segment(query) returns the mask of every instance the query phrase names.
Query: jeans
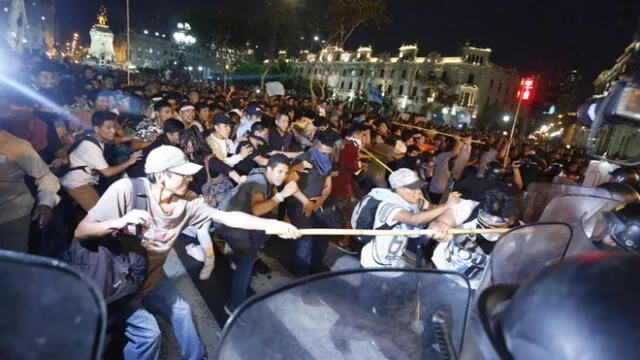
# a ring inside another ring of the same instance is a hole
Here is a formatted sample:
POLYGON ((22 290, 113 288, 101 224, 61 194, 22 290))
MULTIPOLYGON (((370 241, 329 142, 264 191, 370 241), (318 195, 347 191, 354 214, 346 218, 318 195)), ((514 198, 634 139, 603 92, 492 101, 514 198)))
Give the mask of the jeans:
POLYGON ((227 305, 234 310, 242 304, 247 297, 247 290, 249 286, 258 251, 265 242, 267 237, 263 231, 252 231, 240 229, 230 228, 223 225, 217 231, 220 237, 225 240, 232 249, 237 257, 236 269, 233 276, 231 293, 227 305))
MULTIPOLYGON (((288 200, 287 207, 287 212, 292 224, 300 229, 315 228, 343 228, 343 221, 336 212, 330 198, 325 203, 322 211, 315 212, 309 217, 304 216, 302 204, 295 199, 288 200)), ((328 238, 319 236, 305 236, 296 241, 296 277, 301 277, 309 275, 312 269, 323 269, 322 261, 328 247, 328 238)))
POLYGON ((124 349, 124 360, 143 359, 158 359, 160 350, 161 336, 160 329, 156 320, 150 311, 156 313, 171 323, 175 335, 181 347, 181 359, 207 359, 207 353, 201 341, 193 320, 190 307, 186 301, 180 295, 171 280, 165 275, 156 286, 140 297, 135 299, 130 305, 129 314, 126 320, 125 335, 128 341, 124 349))

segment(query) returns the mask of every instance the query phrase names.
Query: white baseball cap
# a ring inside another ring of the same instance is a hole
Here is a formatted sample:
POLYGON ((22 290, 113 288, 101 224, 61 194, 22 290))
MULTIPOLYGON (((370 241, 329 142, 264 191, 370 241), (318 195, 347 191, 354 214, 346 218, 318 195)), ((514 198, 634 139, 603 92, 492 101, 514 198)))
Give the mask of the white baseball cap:
POLYGON ((402 187, 413 189, 419 189, 423 187, 428 183, 419 178, 415 172, 409 169, 405 168, 401 168, 393 172, 389 177, 389 183, 392 189, 396 189, 402 187))
POLYGON ((145 173, 151 174, 168 170, 173 173, 186 176, 192 176, 201 170, 203 166, 190 162, 189 161, 183 151, 174 146, 163 145, 151 151, 148 155, 145 162, 145 173))
POLYGON ((228 115, 233 113, 236 114, 241 117, 243 116, 242 112, 238 109, 233 109, 226 114, 228 115))

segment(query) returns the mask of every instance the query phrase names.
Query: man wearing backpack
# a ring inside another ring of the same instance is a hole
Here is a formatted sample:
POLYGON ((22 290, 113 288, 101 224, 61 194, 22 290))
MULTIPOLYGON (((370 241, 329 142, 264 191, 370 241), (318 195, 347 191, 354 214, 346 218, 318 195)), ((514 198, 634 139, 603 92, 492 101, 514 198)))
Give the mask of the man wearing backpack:
POLYGON ((93 133, 85 133, 68 149, 70 169, 62 178, 61 183, 70 196, 87 211, 97 203, 100 197, 96 188, 99 181, 99 175, 109 178, 120 174, 139 160, 142 156, 142 151, 133 152, 127 161, 119 165, 109 166, 104 156, 104 141, 113 141, 116 136, 116 114, 108 111, 101 111, 92 114, 93 133))
MULTIPOLYGON (((460 201, 459 193, 451 193, 447 202, 441 205, 431 204, 423 198, 422 189, 427 184, 418 177, 413 170, 402 168, 393 172, 388 179, 392 189, 375 188, 358 203, 352 217, 352 226, 356 229, 407 230, 425 226, 448 211, 452 206, 460 201)), ((358 238, 362 242, 369 241, 362 249, 360 262, 362 267, 371 269, 380 268, 402 268, 407 266, 403 256, 408 240, 407 236, 381 236, 358 238)), ((364 275, 358 296, 358 303, 362 308, 379 316, 386 316, 389 306, 385 283, 389 281, 398 281, 411 280, 396 273, 364 275)), ((444 229, 433 236, 434 239, 442 239, 447 237, 447 230, 440 226, 437 230, 444 229)), ((407 287, 411 292, 416 288, 407 287)))
MULTIPOLYGON (((427 184, 410 169, 403 168, 395 171, 388 177, 392 189, 375 188, 357 205, 352 218, 352 226, 356 229, 361 228, 395 230, 407 230, 417 227, 425 226, 446 212, 453 205, 459 202, 460 198, 458 193, 452 193, 446 204, 436 205, 425 201, 421 189, 427 184)), ((364 246, 361 252, 361 265, 366 268, 406 267, 403 255, 408 240, 408 236, 375 236, 364 246)), ((441 234, 433 238, 443 237, 447 234, 441 234)))
POLYGON ((194 324, 189 305, 180 295, 175 286, 162 270, 168 254, 182 230, 189 226, 199 227, 211 220, 229 227, 251 230, 271 230, 285 238, 298 238, 298 230, 292 225, 279 221, 264 219, 239 212, 225 212, 209 207, 204 200, 188 190, 189 183, 202 166, 190 162, 181 150, 173 146, 160 146, 149 154, 145 163, 146 179, 142 179, 145 191, 147 210, 136 210, 133 183, 130 179, 122 179, 113 183, 78 226, 74 237, 83 243, 91 239, 101 238, 118 231, 131 232, 131 225, 141 225, 145 231, 140 245, 146 250, 148 275, 140 288, 138 296, 129 304, 125 324, 125 334, 129 341, 125 346, 124 359, 157 359, 159 355, 161 335, 159 327, 151 311, 161 316, 170 322, 182 350, 182 359, 203 359, 207 355, 194 324))

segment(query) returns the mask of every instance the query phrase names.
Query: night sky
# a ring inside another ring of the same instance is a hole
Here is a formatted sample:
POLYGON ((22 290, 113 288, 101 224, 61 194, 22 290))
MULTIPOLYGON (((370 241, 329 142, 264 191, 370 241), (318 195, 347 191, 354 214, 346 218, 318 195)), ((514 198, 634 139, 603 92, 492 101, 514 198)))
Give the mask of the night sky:
MULTIPOLYGON (((492 62, 507 67, 517 67, 521 73, 540 73, 550 78, 560 70, 577 69, 583 73, 583 91, 589 92, 591 83, 600 71, 610 67, 630 42, 635 31, 640 13, 640 0, 591 0, 587 1, 547 0, 388 0, 391 23, 383 25, 379 28, 368 28, 356 33, 348 44, 347 50, 362 45, 373 45, 375 53, 387 51, 395 54, 402 42, 418 44, 422 56, 435 49, 445 56, 456 56, 460 45, 468 41, 475 46, 493 48, 492 62)), ((180 19, 175 18, 180 6, 190 3, 196 3, 232 9, 242 2, 242 11, 259 12, 265 0, 130 0, 132 5, 132 27, 170 30, 172 25, 180 19)), ((61 35, 65 40, 74 31, 79 31, 87 39, 90 25, 95 22, 95 15, 100 4, 104 3, 109 9, 111 26, 116 31, 120 30, 124 23, 125 0, 57 0, 61 27, 61 35)))

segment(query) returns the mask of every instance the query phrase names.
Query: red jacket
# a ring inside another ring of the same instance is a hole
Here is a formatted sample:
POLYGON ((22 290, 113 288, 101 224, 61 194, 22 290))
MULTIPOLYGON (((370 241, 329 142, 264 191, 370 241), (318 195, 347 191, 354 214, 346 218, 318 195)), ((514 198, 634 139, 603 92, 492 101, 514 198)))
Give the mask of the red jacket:
POLYGON ((353 178, 360 169, 360 164, 358 160, 359 148, 354 142, 347 142, 341 150, 338 163, 340 168, 339 173, 332 183, 332 195, 354 198, 356 197, 353 187, 353 178))

